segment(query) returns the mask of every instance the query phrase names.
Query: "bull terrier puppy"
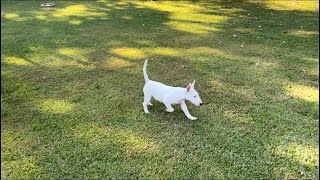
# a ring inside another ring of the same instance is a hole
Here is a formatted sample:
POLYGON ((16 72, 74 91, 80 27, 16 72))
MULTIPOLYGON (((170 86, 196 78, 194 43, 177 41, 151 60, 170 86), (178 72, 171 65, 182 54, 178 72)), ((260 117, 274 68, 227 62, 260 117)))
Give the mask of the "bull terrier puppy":
POLYGON ((146 70, 148 59, 144 62, 143 70, 145 82, 144 89, 143 87, 144 97, 143 107, 145 113, 149 113, 149 111, 147 107, 148 105, 152 105, 150 101, 152 97, 158 101, 163 103, 166 107, 166 111, 169 112, 173 112, 174 110, 175 109, 171 106, 175 104, 180 104, 180 106, 187 118, 191 120, 196 120, 197 118, 191 115, 189 112, 185 102, 187 100, 191 102, 193 104, 197 106, 201 106, 202 105, 202 101, 199 96, 198 92, 194 89, 195 81, 193 81, 192 85, 190 82, 186 88, 169 86, 162 83, 150 80, 148 77, 146 70))

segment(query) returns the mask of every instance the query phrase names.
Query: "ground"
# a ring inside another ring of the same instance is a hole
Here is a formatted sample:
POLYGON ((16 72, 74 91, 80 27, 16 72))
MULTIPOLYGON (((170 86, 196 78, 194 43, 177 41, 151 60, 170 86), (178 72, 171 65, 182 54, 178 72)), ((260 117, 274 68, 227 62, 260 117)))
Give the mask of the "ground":
POLYGON ((53 178, 80 179, 107 178, 180 179, 233 179, 318 178, 319 170, 319 112, 319 2, 312 1, 178 1, 51 1, 57 5, 53 8, 40 8, 41 1, 8 1, 1 1, 1 179, 34 179, 53 178), (174 113, 167 113, 163 104, 152 101, 154 105, 149 107, 151 114, 144 114, 142 105, 144 80, 142 70, 143 63, 146 58, 150 59, 148 65, 148 78, 174 86, 186 86, 195 79, 197 89, 204 104, 201 108, 187 104, 192 115, 199 118, 195 121, 189 121, 177 105, 174 113))

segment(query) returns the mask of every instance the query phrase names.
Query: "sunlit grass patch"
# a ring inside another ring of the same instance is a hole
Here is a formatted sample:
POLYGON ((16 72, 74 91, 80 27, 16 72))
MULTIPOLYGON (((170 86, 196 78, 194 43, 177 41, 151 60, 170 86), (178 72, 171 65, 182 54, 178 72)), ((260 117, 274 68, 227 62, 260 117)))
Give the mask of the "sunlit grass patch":
POLYGON ((33 64, 28 61, 22 58, 16 57, 5 57, 1 59, 2 62, 10 64, 25 66, 29 66, 33 64))
POLYGON ((48 58, 52 59, 54 60, 49 62, 51 63, 48 63, 48 66, 76 66, 80 68, 86 69, 90 69, 95 68, 95 65, 89 61, 90 57, 87 57, 86 54, 91 52, 93 50, 88 49, 72 48, 62 48, 57 50, 58 53, 51 57, 48 58), (59 55, 59 54, 63 55, 62 57, 60 56, 59 55))
POLYGON ((127 155, 134 153, 141 153, 144 151, 150 151, 155 150, 156 144, 150 139, 131 131, 130 129, 125 130, 113 127, 105 127, 100 124, 89 124, 91 125, 85 124, 81 124, 78 128, 74 129, 74 135, 89 142, 94 146, 99 146, 105 144, 109 145, 112 144, 119 145, 124 147, 127 155))
POLYGON ((291 143, 290 144, 282 145, 278 147, 277 146, 276 152, 278 155, 283 156, 287 158, 292 158, 302 164, 307 166, 314 167, 319 167, 319 147, 307 146, 291 143))
POLYGON ((181 50, 177 49, 169 48, 155 48, 153 49, 146 50, 150 53, 149 54, 155 55, 154 54, 162 55, 171 56, 180 56, 182 55, 181 50))
POLYGON ((135 19, 131 16, 128 16, 126 15, 120 18, 127 20, 130 20, 135 19))
MULTIPOLYGON (((310 0, 298 1, 290 0, 278 1, 268 0, 266 1, 259 1, 261 4, 261 2, 265 4, 268 8, 276 10, 293 10, 310 11, 318 11, 319 9, 319 1, 315 0, 310 0)), ((253 0, 252 2, 254 2, 253 0)))
POLYGON ((11 19, 15 19, 19 17, 19 15, 15 13, 5 13, 0 15, 4 17, 4 18, 11 19))
POLYGON ((147 56, 143 51, 135 48, 115 48, 117 49, 112 49, 111 51, 112 53, 121 57, 123 57, 131 59, 137 59, 146 58, 147 56))
POLYGON ((42 111, 52 113, 67 113, 71 111, 75 108, 75 105, 71 103, 64 100, 54 99, 47 99, 49 100, 44 100, 39 102, 38 106, 42 111))
POLYGON ((303 36, 312 36, 319 35, 319 32, 315 31, 311 31, 299 30, 294 30, 296 31, 292 31, 287 34, 299 36, 305 37, 303 36))
POLYGON ((14 168, 19 167, 18 169, 13 172, 14 175, 18 177, 20 177, 26 179, 32 178, 35 175, 33 174, 39 173, 39 170, 37 166, 37 161, 35 157, 20 157, 22 158, 15 160, 17 161, 2 161, 1 166, 2 164, 3 168, 1 168, 4 172, 2 173, 4 173, 2 177, 9 176, 10 176, 13 174, 11 173, 14 168))
POLYGON ((292 85, 288 87, 287 88, 289 95, 305 100, 309 102, 319 102, 319 89, 315 89, 315 88, 302 85, 292 85))
POLYGON ((81 55, 85 53, 84 50, 79 49, 75 48, 62 48, 58 50, 59 53, 65 55, 69 56, 73 56, 75 57, 79 55, 81 55))
POLYGON ((112 57, 114 58, 108 58, 106 61, 106 67, 111 69, 126 68, 133 66, 134 64, 126 60, 120 58, 116 58, 112 57))
POLYGON ((91 70, 96 68, 96 66, 92 63, 88 62, 88 59, 81 56, 72 56, 62 57, 56 54, 46 57, 45 61, 46 61, 43 65, 49 68, 64 68, 69 67, 69 68, 73 67, 85 70, 91 70))
POLYGON ((210 83, 213 87, 214 88, 222 88, 226 86, 224 83, 219 80, 215 79, 217 80, 211 80, 210 83))
POLYGON ((202 6, 195 4, 191 4, 187 2, 161 2, 157 3, 151 2, 136 2, 138 7, 147 8, 145 7, 170 13, 170 21, 165 24, 170 28, 185 32, 196 34, 205 34, 211 32, 218 31, 219 29, 213 26, 213 24, 222 23, 228 19, 228 17, 219 15, 208 14, 201 12, 206 9, 202 6))
POLYGON ((25 17, 21 15, 19 14, 21 13, 1 13, 1 17, 6 19, 9 20, 21 22, 27 20, 28 18, 29 17, 25 17))
POLYGON ((233 122, 241 124, 252 125, 253 122, 252 118, 243 116, 244 115, 238 114, 240 113, 235 111, 229 110, 225 110, 223 113, 223 115, 229 119, 233 122))
POLYGON ((48 18, 46 16, 42 15, 36 15, 35 17, 38 19, 42 20, 46 20, 48 18))
POLYGON ((64 8, 58 8, 53 14, 53 16, 62 18, 65 17, 73 16, 76 17, 86 17, 103 16, 107 14, 96 12, 86 6, 87 5, 82 4, 78 4, 76 5, 71 5, 64 8))

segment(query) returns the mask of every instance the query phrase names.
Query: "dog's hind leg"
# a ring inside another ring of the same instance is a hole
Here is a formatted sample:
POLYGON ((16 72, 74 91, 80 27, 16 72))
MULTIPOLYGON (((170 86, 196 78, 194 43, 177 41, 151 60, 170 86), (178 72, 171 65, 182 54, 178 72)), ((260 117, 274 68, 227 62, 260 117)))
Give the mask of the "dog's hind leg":
POLYGON ((173 112, 174 110, 174 109, 170 103, 163 102, 167 109, 165 110, 168 112, 173 112))
POLYGON ((148 94, 144 93, 144 100, 143 104, 144 110, 145 113, 149 113, 149 111, 147 107, 148 105, 152 105, 150 101, 152 96, 148 94))

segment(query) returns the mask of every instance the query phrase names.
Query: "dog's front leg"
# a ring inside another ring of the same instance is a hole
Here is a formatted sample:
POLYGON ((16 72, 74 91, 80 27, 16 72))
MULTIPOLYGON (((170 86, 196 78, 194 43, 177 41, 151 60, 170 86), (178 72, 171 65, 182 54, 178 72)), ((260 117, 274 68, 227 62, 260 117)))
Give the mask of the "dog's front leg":
POLYGON ((192 120, 196 120, 197 118, 192 116, 189 112, 185 102, 184 100, 183 103, 182 101, 180 105, 181 107, 181 108, 186 116, 187 116, 188 119, 192 120))

